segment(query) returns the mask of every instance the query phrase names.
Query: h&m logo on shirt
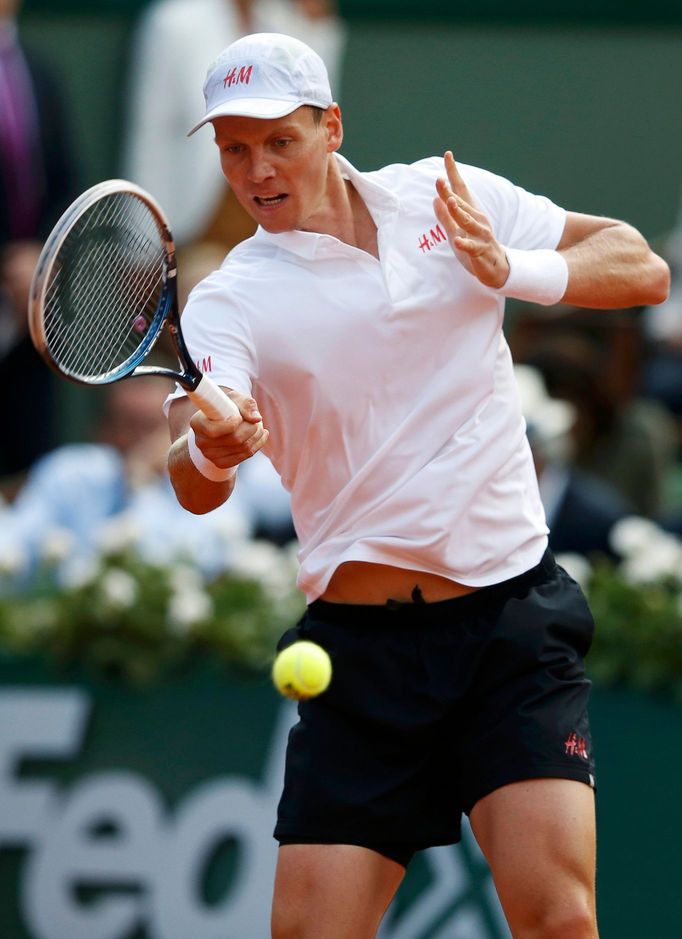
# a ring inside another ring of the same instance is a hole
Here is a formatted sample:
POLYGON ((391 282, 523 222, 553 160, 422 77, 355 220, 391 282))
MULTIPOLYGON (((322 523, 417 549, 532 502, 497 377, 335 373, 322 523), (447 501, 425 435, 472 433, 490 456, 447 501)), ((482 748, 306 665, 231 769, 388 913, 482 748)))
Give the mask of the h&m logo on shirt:
POLYGON ((430 229, 429 232, 422 234, 418 243, 420 250, 424 253, 433 249, 442 241, 447 241, 447 237, 439 224, 434 228, 430 229))
POLYGON ((212 362, 211 355, 196 360, 196 365, 200 372, 205 373, 212 371, 212 362))
POLYGON ((244 66, 231 68, 226 74, 223 81, 224 87, 231 87, 234 85, 245 84, 249 84, 253 69, 253 65, 249 65, 248 67, 244 66))

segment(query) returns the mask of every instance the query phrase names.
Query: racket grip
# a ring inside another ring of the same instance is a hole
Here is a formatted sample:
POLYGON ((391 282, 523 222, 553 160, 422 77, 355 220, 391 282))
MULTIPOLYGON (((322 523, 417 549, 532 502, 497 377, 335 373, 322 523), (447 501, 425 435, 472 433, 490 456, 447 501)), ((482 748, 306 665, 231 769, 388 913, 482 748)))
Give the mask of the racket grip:
POLYGON ((194 391, 188 391, 188 396, 211 420, 220 420, 234 416, 240 416, 240 412, 236 405, 209 376, 203 375, 199 383, 194 391))

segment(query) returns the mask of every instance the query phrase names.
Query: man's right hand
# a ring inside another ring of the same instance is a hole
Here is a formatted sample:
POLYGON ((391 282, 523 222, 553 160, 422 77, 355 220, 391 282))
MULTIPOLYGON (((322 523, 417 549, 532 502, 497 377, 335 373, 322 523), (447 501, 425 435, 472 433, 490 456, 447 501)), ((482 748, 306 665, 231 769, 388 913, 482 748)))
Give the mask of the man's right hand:
POLYGON ((263 428, 261 415, 253 398, 228 389, 224 389, 240 410, 241 420, 235 416, 222 420, 211 420, 186 397, 173 400, 169 413, 169 425, 172 444, 168 459, 169 472, 178 500, 187 510, 197 514, 203 514, 217 508, 231 495, 234 487, 234 477, 222 482, 214 482, 202 476, 190 457, 186 435, 190 425, 194 432, 196 444, 203 456, 221 470, 236 466, 262 449, 269 437, 269 432, 263 428))
POLYGON ((236 416, 221 420, 211 420, 201 411, 195 411, 188 422, 195 434, 196 444, 205 457, 221 469, 232 467, 251 457, 267 443, 269 433, 263 426, 261 416, 254 398, 227 389, 223 389, 239 409, 242 416, 241 422, 236 416))

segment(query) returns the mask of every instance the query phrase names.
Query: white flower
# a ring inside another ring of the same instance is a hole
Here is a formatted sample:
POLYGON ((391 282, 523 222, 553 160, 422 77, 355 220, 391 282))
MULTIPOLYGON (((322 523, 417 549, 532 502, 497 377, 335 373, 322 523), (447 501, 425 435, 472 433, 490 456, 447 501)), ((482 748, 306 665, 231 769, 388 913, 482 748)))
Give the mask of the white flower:
POLYGON ((76 555, 66 559, 59 569, 59 583, 64 589, 75 591, 93 582, 98 574, 100 569, 99 563, 93 555, 76 555))
POLYGON ((632 554, 626 557, 621 566, 622 573, 626 580, 634 584, 655 582, 664 579, 672 578, 682 582, 682 544, 674 537, 661 532, 659 537, 647 549, 632 554))
POLYGON ((259 582, 268 595, 275 600, 286 598, 291 593, 293 581, 292 567, 289 555, 268 542, 262 541, 247 541, 235 547, 233 562, 232 566, 235 573, 259 582))
POLYGON ((300 546, 297 540, 293 540, 281 549, 282 558, 293 579, 297 576, 300 566, 299 556, 300 546))
POLYGON ((579 585, 585 591, 588 589, 592 575, 592 567, 587 558, 580 554, 567 552, 556 556, 556 561, 579 585))
POLYGON ((174 590, 178 592, 189 591, 201 591, 204 585, 204 580, 200 570, 196 567, 189 564, 179 563, 173 563, 168 570, 168 580, 174 590))
POLYGON ((26 568, 28 561, 28 556, 24 546, 14 541, 6 541, 0 544, 0 576, 5 576, 10 577, 18 575, 26 568))
POLYGON ((616 553, 624 557, 628 557, 641 552, 647 551, 655 545, 661 537, 666 538, 665 533, 651 520, 637 516, 628 516, 615 523, 610 532, 609 539, 611 546, 616 553))
POLYGON ((58 564, 66 559, 71 553, 75 544, 75 538, 72 532, 68 529, 63 527, 56 526, 47 530, 39 546, 39 555, 41 559, 49 564, 54 565, 58 564))
POLYGON ((138 585, 134 578, 127 572, 119 568, 112 568, 103 575, 100 586, 103 597, 114 607, 120 609, 128 609, 134 604, 138 593, 138 585))
POLYGON ((280 565, 279 551, 275 546, 266 541, 246 540, 236 546, 235 551, 234 570, 246 576, 257 580, 267 576, 280 565))
POLYGON ((682 582, 682 542, 675 536, 665 531, 648 519, 635 516, 630 516, 616 523, 611 531, 610 540, 613 548, 624 558, 621 569, 626 580, 633 584, 654 582, 666 578, 674 578, 682 582))
POLYGON ((213 612, 213 601, 204 591, 192 589, 186 589, 174 593, 169 600, 168 610, 169 624, 176 632, 181 633, 185 632, 195 624, 210 617, 213 612))
POLYGON ((214 510, 207 518, 213 531, 228 545, 250 537, 250 526, 244 514, 231 506, 229 502, 214 510))
POLYGON ((102 525, 95 538, 95 543, 104 556, 112 555, 130 548, 134 548, 142 538, 143 532, 139 523, 132 513, 125 513, 116 516, 102 525))

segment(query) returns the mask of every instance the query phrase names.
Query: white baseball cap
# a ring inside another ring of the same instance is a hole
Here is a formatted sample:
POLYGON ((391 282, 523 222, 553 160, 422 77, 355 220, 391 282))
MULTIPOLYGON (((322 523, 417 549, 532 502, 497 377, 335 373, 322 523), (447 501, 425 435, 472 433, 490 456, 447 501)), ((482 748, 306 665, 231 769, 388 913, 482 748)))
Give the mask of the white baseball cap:
POLYGON ((266 119, 283 117, 305 104, 327 109, 333 101, 326 67, 318 54, 303 42, 290 36, 276 33, 257 33, 243 37, 227 47, 209 67, 203 88, 206 105, 206 115, 188 132, 189 137, 206 123, 218 117, 231 115, 266 119))

